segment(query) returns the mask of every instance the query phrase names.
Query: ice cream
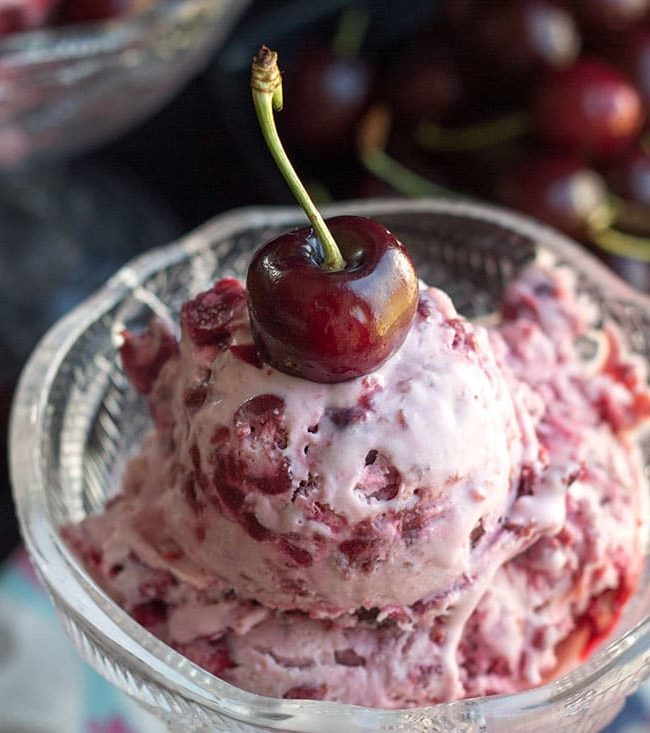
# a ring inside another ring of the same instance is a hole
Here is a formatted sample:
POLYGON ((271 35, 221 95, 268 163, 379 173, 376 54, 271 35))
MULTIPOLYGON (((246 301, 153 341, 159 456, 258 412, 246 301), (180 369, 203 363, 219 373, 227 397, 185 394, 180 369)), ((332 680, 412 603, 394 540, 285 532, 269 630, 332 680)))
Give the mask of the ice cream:
POLYGON ((122 354, 127 377, 149 402, 155 427, 130 463, 120 491, 102 513, 63 530, 68 541, 104 589, 150 631, 211 672, 247 690, 278 697, 327 699, 388 708, 421 705, 468 696, 516 691, 540 683, 557 669, 561 653, 571 641, 573 665, 612 630, 623 603, 635 588, 644 555, 647 492, 636 432, 650 412, 644 366, 627 353, 618 334, 610 326, 595 332, 593 309, 576 295, 570 273, 535 264, 512 283, 505 294, 502 323, 488 330, 461 318, 444 292, 422 286, 416 319, 402 348, 379 369, 363 378, 328 386, 286 375, 261 363, 251 340, 244 287, 235 280, 223 280, 182 307, 180 343, 165 324, 156 320, 143 335, 126 334, 122 354))

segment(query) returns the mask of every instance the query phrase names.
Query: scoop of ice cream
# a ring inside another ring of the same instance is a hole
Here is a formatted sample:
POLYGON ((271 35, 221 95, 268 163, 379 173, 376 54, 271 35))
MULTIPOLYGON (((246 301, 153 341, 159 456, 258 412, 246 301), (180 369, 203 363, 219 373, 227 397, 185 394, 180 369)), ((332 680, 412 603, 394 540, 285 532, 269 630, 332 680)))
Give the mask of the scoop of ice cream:
POLYGON ((148 398, 155 425, 125 474, 122 490, 102 514, 65 529, 65 536, 99 582, 140 623, 205 669, 243 688, 275 697, 327 699, 389 708, 428 704, 468 696, 513 692, 543 682, 560 669, 574 666, 610 633, 642 570, 647 525, 647 491, 636 431, 650 415, 645 364, 628 353, 616 329, 592 330, 593 308, 578 297, 568 272, 536 266, 523 273, 505 292, 502 323, 488 333, 458 317, 446 295, 423 288, 416 324, 400 352, 376 373, 341 385, 317 385, 280 374, 260 363, 250 340, 244 292, 237 281, 224 280, 183 307, 181 346, 158 320, 143 335, 126 335, 122 356, 128 377, 148 398))
MULTIPOLYGON (((530 418, 517 412, 505 378, 493 354, 486 331, 460 318, 446 295, 434 289, 422 289, 416 321, 400 351, 380 369, 366 377, 333 386, 290 377, 258 362, 251 339, 244 291, 236 281, 222 281, 183 307, 180 355, 158 368, 150 396, 162 437, 155 446, 142 488, 148 499, 130 520, 129 531, 140 534, 148 547, 165 546, 167 534, 200 572, 217 576, 245 596, 272 608, 304 610, 317 618, 372 607, 401 609, 451 591, 465 576, 473 577, 486 562, 502 564, 504 548, 494 546, 515 497, 522 459, 537 460, 533 429, 523 436, 521 422, 530 418), (159 421, 167 410, 173 417, 162 430, 159 421)), ((150 345, 169 341, 151 336, 141 358, 134 338, 129 338, 126 365, 136 386, 145 381, 132 365, 152 361, 150 345)))

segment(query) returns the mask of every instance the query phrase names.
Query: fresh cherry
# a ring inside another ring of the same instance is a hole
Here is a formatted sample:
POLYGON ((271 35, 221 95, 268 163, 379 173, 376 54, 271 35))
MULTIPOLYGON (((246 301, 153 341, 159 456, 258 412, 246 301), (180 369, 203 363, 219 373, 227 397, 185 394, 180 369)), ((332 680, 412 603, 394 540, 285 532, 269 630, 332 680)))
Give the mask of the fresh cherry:
POLYGON ((608 209, 607 189, 604 180, 599 174, 585 166, 578 157, 569 154, 554 153, 529 157, 520 161, 500 179, 496 187, 497 201, 535 217, 577 239, 583 239, 595 220, 601 218, 608 209))
POLYGON ((532 125, 541 139, 548 143, 597 158, 610 157, 625 149, 641 130, 644 122, 644 111, 642 101, 635 87, 614 68, 598 60, 582 59, 570 68, 551 73, 542 82, 536 92, 532 107, 532 125))
POLYGON ((403 342, 413 319, 417 303, 418 289, 413 266, 405 249, 393 235, 377 222, 362 217, 342 216, 327 221, 327 225, 336 240, 347 265, 341 270, 323 269, 323 253, 319 239, 312 228, 299 229, 285 234, 269 242, 259 249, 248 269, 247 286, 251 324, 256 343, 265 361, 279 369, 317 382, 333 382, 346 380, 372 372, 389 358, 403 342))
POLYGON ((268 147, 286 180, 311 222, 311 227, 291 231, 264 244, 252 259, 247 276, 249 311, 254 340, 264 360, 281 371, 319 382, 339 382, 366 374, 376 369, 398 349, 406 337, 416 312, 418 297, 418 281, 408 253, 396 238, 377 222, 358 217, 338 217, 325 223, 295 173, 278 137, 272 110, 281 106, 282 90, 276 54, 263 46, 253 61, 251 85, 256 112, 268 147))

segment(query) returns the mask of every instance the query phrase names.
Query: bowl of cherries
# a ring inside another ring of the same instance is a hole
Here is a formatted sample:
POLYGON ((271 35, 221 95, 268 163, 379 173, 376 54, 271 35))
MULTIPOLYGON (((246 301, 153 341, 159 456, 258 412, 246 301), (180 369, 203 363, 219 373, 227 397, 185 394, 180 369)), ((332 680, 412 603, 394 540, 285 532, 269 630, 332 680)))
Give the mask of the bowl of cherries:
POLYGON ((102 142, 126 129, 160 107, 204 61, 214 46, 225 34, 246 2, 242 0, 10 0, 0 6, 0 169, 6 170, 46 157, 68 156, 102 142))
MULTIPOLYGON (((282 54, 287 90, 287 141, 300 170, 323 172, 314 190, 334 199, 396 195, 414 197, 435 195, 441 189, 505 205, 535 217, 585 244, 641 290, 650 291, 650 144, 647 131, 650 108, 650 0, 518 0, 493 4, 476 0, 442 0, 421 9, 416 2, 408 13, 397 7, 391 13, 371 3, 318 3, 321 12, 303 18, 300 36, 309 43, 296 42, 272 11, 258 19, 266 36, 282 54), (317 158, 327 158, 327 165, 313 165, 317 158)), ((218 56, 220 78, 214 77, 218 95, 228 87, 227 74, 240 74, 233 62, 235 46, 253 42, 254 33, 243 30, 218 56)))

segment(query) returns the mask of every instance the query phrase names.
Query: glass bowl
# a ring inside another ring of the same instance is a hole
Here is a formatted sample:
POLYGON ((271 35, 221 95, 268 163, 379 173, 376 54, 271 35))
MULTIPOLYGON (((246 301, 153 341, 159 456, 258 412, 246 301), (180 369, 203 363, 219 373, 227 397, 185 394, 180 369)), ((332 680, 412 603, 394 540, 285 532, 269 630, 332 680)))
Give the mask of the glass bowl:
MULTIPOLYGON (((116 350, 116 335, 125 327, 145 323, 153 313, 174 318, 183 300, 208 286, 216 276, 243 275, 253 249, 272 234, 305 221, 296 209, 250 208, 223 215, 177 243, 142 256, 113 275, 105 287, 53 327, 43 339, 24 369, 13 410, 10 446, 14 494, 25 542, 66 630, 83 657, 101 673, 165 722, 172 731, 225 732, 280 731, 298 733, 362 732, 455 733, 596 733, 614 718, 626 698, 650 673, 650 562, 646 567, 639 591, 627 607, 613 640, 577 669, 543 687, 512 695, 475 699, 417 709, 386 711, 326 702, 271 699, 244 692, 210 675, 152 636, 125 613, 92 580, 61 539, 58 527, 97 511, 118 488, 120 471, 149 425, 146 408, 123 377, 116 350)), ((593 297, 603 315, 619 323, 633 350, 647 358, 650 354, 650 298, 636 293, 566 238, 531 221, 491 207, 442 200, 376 201, 333 205, 327 214, 356 213, 377 217, 407 242, 423 278, 449 291, 461 311, 475 319, 492 313, 504 284, 539 252, 545 251, 578 272, 579 288, 593 297)), ((650 461, 650 440, 643 445, 646 462, 650 461)))
POLYGON ((127 18, 103 23, 50 28, 8 36, 0 42, 0 170, 28 163, 36 158, 66 156, 93 146, 119 133, 157 109, 207 60, 208 55, 248 4, 248 0, 155 0, 149 9, 127 18))

